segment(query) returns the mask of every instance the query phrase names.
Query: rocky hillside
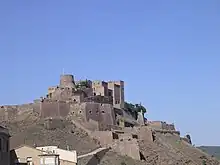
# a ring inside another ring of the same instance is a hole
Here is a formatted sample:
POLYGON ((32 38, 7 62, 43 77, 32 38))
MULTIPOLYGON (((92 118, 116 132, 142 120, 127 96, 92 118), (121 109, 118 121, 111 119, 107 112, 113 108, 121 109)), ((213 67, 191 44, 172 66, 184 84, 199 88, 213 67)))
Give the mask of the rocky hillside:
POLYGON ((82 130, 78 128, 72 123, 70 121, 66 120, 63 121, 60 127, 54 128, 52 129, 47 127, 45 120, 39 120, 37 114, 29 114, 29 116, 24 120, 20 120, 16 119, 15 121, 7 122, 2 122, 1 124, 5 126, 9 129, 10 135, 12 136, 10 140, 10 146, 11 148, 15 148, 19 146, 19 145, 26 144, 30 146, 56 145, 64 149, 77 150, 78 154, 88 153, 89 152, 95 149, 100 147, 100 146, 96 140, 90 138, 87 133, 82 130))
POLYGON ((96 154, 97 155, 85 157, 78 160, 78 165, 152 165, 148 162, 144 162, 132 159, 132 158, 126 156, 122 156, 114 152, 110 151, 105 151, 101 152, 96 154))
MULTIPOLYGON (((134 160, 129 157, 120 155, 110 150, 106 150, 99 152, 92 156, 82 157, 84 158, 79 159, 79 165, 93 165, 97 164, 104 165, 168 165, 201 165, 205 163, 207 165, 220 165, 218 161, 212 157, 204 153, 200 150, 190 145, 185 142, 180 140, 180 137, 175 135, 167 134, 156 133, 156 138, 155 142, 139 140, 139 145, 143 160, 142 161, 134 160)), ((8 122, 2 122, 0 123, 8 128, 12 137, 11 138, 11 149, 20 146, 18 145, 26 144, 32 146, 54 145, 58 145, 59 147, 64 149, 77 150, 78 155, 88 153, 100 147, 99 143, 95 140, 89 137, 87 133, 68 120, 60 120, 59 126, 51 124, 52 128, 48 122, 44 120, 40 120, 38 114, 33 112, 29 112, 19 116, 15 120, 8 122)))
POLYGON ((171 164, 194 165, 199 165, 205 163, 207 164, 205 165, 219 165, 219 162, 215 159, 198 149, 192 146, 184 141, 180 140, 180 138, 181 137, 170 134, 165 134, 157 133, 155 142, 151 142, 141 141, 140 144, 141 149, 146 158, 152 165, 155 164, 162 164, 167 165, 171 164))
POLYGON ((140 140, 139 144, 142 155, 145 160, 140 161, 138 160, 134 160, 129 157, 120 155, 109 150, 105 150, 94 155, 95 156, 91 156, 80 158, 78 164, 81 165, 93 165, 97 164, 102 165, 219 165, 219 162, 217 160, 197 149, 185 142, 180 140, 181 139, 177 136, 169 134, 164 135, 164 134, 157 133, 155 142, 148 141, 144 141, 140 140))

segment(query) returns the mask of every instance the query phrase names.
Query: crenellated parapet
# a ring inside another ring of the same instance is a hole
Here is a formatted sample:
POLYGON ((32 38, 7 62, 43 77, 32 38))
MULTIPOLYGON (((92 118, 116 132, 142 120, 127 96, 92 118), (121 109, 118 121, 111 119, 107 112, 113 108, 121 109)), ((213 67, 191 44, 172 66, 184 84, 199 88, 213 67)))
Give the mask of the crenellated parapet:
POLYGON ((179 136, 180 136, 180 131, 171 130, 157 129, 153 129, 153 131, 164 134, 170 133, 171 134, 175 134, 179 136))
POLYGON ((167 130, 176 131, 175 126, 174 124, 169 124, 163 121, 147 121, 147 125, 155 129, 163 130, 167 130))

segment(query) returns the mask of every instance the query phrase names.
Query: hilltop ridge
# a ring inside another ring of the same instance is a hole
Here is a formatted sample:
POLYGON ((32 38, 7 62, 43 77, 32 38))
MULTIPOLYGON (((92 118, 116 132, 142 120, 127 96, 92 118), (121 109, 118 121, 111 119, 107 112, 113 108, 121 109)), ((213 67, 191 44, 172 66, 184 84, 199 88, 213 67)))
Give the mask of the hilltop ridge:
POLYGON ((31 103, 21 105, 9 106, 0 106, 0 123, 8 128, 12 137, 11 140, 11 148, 15 148, 20 145, 25 144, 32 146, 51 145, 56 145, 64 149, 76 150, 79 155, 86 154, 89 156, 80 158, 78 162, 90 164, 96 162, 100 164, 110 164, 109 160, 115 161, 115 164, 126 163, 132 162, 136 164, 152 164, 150 165, 162 164, 166 165, 173 164, 185 164, 194 165, 204 163, 211 165, 220 165, 217 160, 198 149, 193 147, 190 135, 184 137, 180 137, 180 131, 176 130, 174 124, 169 124, 163 121, 148 121, 144 116, 145 109, 143 105, 137 104, 126 104, 124 96, 124 81, 93 81, 89 80, 81 81, 75 81, 73 75, 61 75, 60 80, 60 85, 49 87, 46 96, 35 100, 31 103), (106 148, 105 152, 101 150, 94 155, 87 154, 99 148, 106 148))

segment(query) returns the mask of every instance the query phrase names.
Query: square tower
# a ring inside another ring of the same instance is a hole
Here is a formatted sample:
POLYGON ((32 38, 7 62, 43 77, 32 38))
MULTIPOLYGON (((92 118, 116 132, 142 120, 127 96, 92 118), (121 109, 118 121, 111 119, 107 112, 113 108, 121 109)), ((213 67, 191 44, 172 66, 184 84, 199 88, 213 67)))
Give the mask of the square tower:
POLYGON ((108 84, 108 89, 112 90, 113 102, 114 107, 119 109, 123 109, 124 107, 124 102, 125 104, 124 97, 124 81, 109 81, 108 84))
POLYGON ((106 82, 102 81, 93 81, 92 84, 93 91, 94 95, 108 96, 108 84, 106 82))

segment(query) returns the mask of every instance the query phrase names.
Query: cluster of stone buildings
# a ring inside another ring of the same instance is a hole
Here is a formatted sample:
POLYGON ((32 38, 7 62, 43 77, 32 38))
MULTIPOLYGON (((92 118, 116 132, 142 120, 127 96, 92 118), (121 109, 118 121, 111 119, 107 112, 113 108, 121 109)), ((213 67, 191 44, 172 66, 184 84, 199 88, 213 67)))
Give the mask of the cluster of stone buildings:
POLYGON ((103 81, 93 81, 89 80, 79 81, 75 81, 73 75, 61 75, 60 80, 60 84, 57 86, 53 86, 48 88, 48 93, 46 98, 49 99, 53 100, 72 101, 80 103, 83 102, 90 102, 88 101, 94 102, 107 103, 111 104, 116 108, 120 109, 124 108, 124 82, 122 81, 111 81, 107 82, 103 81), (84 82, 84 86, 82 86, 82 82, 84 82))
MULTIPOLYGON (((62 118, 71 120, 76 125, 84 130, 93 138, 97 139, 103 147, 110 147, 115 151, 123 155, 129 156, 135 159, 141 159, 137 140, 147 140, 154 141, 154 136, 155 132, 168 132, 179 136, 179 131, 176 131, 174 124, 167 124, 166 122, 158 121, 147 121, 142 112, 138 112, 138 116, 137 119, 126 111, 124 93, 124 81, 92 81, 88 80, 82 81, 75 81, 73 75, 61 75, 59 85, 55 86, 49 87, 46 96, 36 100, 33 103, 19 106, 0 106, 0 117, 1 121, 10 120, 19 116, 23 110, 38 113, 40 118, 50 120, 49 125, 55 127, 60 124, 57 119, 62 118)), ((49 161, 54 163, 54 165, 64 164, 63 162, 67 161, 66 165, 73 165, 77 163, 76 151, 68 151, 62 150, 54 146, 37 147, 37 148, 30 147, 23 145, 11 151, 11 162, 24 162, 30 165, 39 164, 35 162, 41 162, 41 165, 47 164, 45 162, 49 161), (73 160, 69 158, 71 156, 73 160)), ((0 151, 2 151, 0 157, 0 164, 8 164, 10 152, 9 151, 9 134, 4 128, 0 133, 0 151)), ((183 140, 191 142, 188 137, 183 140)))
POLYGON ((126 116, 124 120, 125 123, 130 123, 126 125, 137 125, 138 123, 136 119, 135 119, 124 111, 125 106, 124 89, 124 81, 93 81, 89 80, 79 81, 75 81, 73 75, 61 75, 59 85, 49 87, 46 96, 40 99, 34 101, 34 109, 40 113, 43 118, 51 118, 71 116, 75 120, 76 120, 89 129, 96 130, 108 130, 118 125, 123 124, 120 119, 124 116, 126 116))
MULTIPOLYGON (((139 112, 137 119, 128 112, 125 107, 124 86, 124 81, 93 81, 89 80, 81 81, 75 81, 73 75, 61 75, 59 85, 49 87, 47 94, 43 97, 39 99, 34 100, 34 102, 29 104, 10 106, 0 106, 0 121, 8 121, 12 120, 18 116, 24 111, 32 111, 39 114, 41 118, 68 118, 78 122, 86 128, 92 130, 111 130, 112 128, 134 126, 143 125, 147 122, 142 113, 139 112)), ((147 125, 157 126, 161 124, 158 122, 152 122, 147 125)), ((174 126, 170 125, 170 129, 175 129, 174 126)), ((166 129, 163 123, 163 128, 161 129, 166 129)))

